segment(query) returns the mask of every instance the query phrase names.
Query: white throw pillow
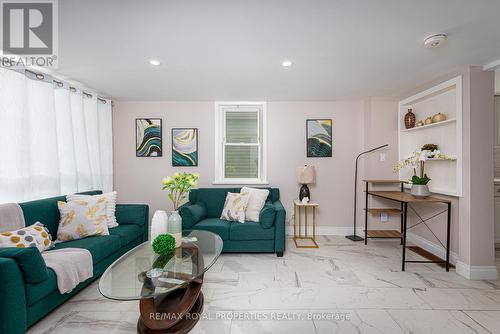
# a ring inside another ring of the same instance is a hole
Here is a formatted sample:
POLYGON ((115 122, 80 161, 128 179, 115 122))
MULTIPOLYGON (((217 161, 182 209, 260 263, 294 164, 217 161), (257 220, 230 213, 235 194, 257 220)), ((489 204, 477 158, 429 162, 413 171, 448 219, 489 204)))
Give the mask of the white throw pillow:
POLYGON ((232 221, 237 221, 241 223, 245 223, 245 210, 247 206, 249 196, 244 194, 236 193, 232 193, 228 192, 226 198, 223 210, 220 218, 225 220, 232 221))
POLYGON ((13 231, 8 231, 0 233, 0 248, 7 247, 27 248, 28 247, 37 247, 40 252, 42 252, 53 247, 52 238, 47 228, 41 223, 37 221, 32 225, 13 231))
POLYGON ((259 222, 260 212, 264 206, 267 198, 269 194, 269 190, 265 189, 259 189, 247 187, 242 187, 239 194, 245 194, 249 196, 248 203, 245 212, 246 220, 255 222, 259 222))
POLYGON ((91 197, 87 199, 75 200, 68 202, 58 201, 58 206, 60 213, 60 220, 57 235, 57 241, 64 241, 80 239, 90 236, 105 235, 109 235, 108 225, 107 227, 106 204, 107 201, 105 197, 99 197, 95 198, 91 197))
POLYGON ((94 195, 72 194, 66 196, 66 201, 69 202, 75 200, 87 199, 93 197, 104 197, 107 199, 106 210, 107 222, 108 228, 113 228, 118 226, 115 214, 116 209, 117 191, 107 193, 98 195, 94 195))

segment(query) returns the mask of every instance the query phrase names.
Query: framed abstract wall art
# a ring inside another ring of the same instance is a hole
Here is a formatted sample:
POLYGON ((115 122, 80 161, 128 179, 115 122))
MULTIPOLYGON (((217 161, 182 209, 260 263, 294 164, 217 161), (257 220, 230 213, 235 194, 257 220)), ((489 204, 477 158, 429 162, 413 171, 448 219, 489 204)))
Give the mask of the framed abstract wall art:
POLYGON ((332 157, 332 119, 307 119, 306 122, 306 130, 307 152, 307 157, 332 157))
POLYGON ((172 128, 172 166, 184 166, 182 167, 191 166, 198 166, 198 128, 172 128))
POLYGON ((162 157, 162 119, 158 118, 136 118, 136 157, 162 157))

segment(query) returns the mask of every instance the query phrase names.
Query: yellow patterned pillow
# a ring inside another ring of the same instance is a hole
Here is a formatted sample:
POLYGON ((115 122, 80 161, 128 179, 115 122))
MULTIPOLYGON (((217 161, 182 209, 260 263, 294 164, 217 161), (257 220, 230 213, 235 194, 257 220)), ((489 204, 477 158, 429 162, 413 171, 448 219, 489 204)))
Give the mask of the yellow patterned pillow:
POLYGON ((53 246, 52 238, 49 232, 42 223, 36 221, 33 225, 13 231, 8 231, 0 233, 0 247, 15 247, 19 248, 36 247, 42 252, 47 249, 52 248, 53 246))
POLYGON ((248 203, 249 195, 247 194, 236 193, 232 193, 228 192, 226 198, 223 210, 220 218, 225 220, 232 221, 237 221, 241 223, 245 223, 245 211, 248 203))
POLYGON ((64 241, 80 239, 90 236, 94 236, 109 235, 107 223, 106 208, 107 199, 104 197, 97 197, 95 198, 91 198, 67 202, 59 201, 58 206, 60 213, 60 220, 57 235, 57 241, 64 241))

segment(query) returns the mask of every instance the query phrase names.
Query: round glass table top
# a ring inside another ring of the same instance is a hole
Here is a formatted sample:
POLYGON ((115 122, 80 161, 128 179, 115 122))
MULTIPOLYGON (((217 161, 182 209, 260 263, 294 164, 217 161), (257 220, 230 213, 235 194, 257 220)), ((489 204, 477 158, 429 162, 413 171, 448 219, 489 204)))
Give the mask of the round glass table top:
POLYGON ((184 287, 189 283, 199 278, 214 264, 222 251, 223 241, 217 234, 205 231, 193 231, 183 238, 181 247, 176 248, 173 254, 168 256, 161 256, 153 252, 150 240, 141 244, 120 257, 103 274, 99 282, 99 289, 102 295, 110 299, 125 300, 136 300, 154 297, 158 295, 167 293, 180 287, 184 287))

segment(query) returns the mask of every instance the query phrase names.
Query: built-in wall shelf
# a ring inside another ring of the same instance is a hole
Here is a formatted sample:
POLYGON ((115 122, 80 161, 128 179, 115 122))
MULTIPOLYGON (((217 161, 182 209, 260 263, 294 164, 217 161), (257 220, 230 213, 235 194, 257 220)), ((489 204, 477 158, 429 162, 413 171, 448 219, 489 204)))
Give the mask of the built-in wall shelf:
MULTIPOLYGON (((430 159, 425 165, 425 172, 431 179, 428 185, 431 192, 444 195, 462 196, 462 77, 458 76, 407 98, 399 102, 399 121, 398 125, 399 153, 399 160, 403 160, 411 156, 413 152, 421 150, 422 146, 426 144, 436 144, 441 152, 455 158, 456 162, 442 159, 430 159), (439 113, 444 114, 448 120, 408 129, 405 128, 405 115, 411 108, 417 122, 439 113), (441 161, 435 163, 432 161, 441 161)), ((399 180, 409 179, 413 174, 413 168, 405 168, 399 171, 399 180)))
POLYGON ((429 158, 425 161, 445 161, 454 162, 453 160, 449 160, 441 158, 429 158))
POLYGON ((448 119, 444 121, 434 123, 417 127, 417 126, 412 128, 406 129, 401 130, 401 132, 408 132, 419 131, 440 126, 448 125, 451 123, 455 123, 456 121, 456 119, 454 118, 452 119, 448 119))

